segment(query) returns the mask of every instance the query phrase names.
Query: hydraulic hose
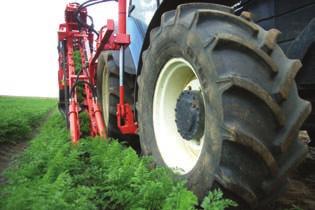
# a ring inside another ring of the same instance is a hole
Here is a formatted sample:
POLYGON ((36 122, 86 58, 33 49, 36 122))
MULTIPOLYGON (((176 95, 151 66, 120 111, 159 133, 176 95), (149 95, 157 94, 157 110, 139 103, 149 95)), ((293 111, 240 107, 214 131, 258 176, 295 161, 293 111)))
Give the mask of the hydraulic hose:
POLYGON ((81 10, 88 7, 98 4, 108 2, 113 1, 117 2, 119 0, 88 0, 80 5, 77 10, 75 14, 76 19, 79 25, 80 26, 78 27, 83 26, 90 28, 88 29, 94 32, 97 36, 99 36, 98 32, 94 29, 93 18, 89 16, 88 16, 92 22, 92 24, 90 25, 83 23, 79 16, 81 10))

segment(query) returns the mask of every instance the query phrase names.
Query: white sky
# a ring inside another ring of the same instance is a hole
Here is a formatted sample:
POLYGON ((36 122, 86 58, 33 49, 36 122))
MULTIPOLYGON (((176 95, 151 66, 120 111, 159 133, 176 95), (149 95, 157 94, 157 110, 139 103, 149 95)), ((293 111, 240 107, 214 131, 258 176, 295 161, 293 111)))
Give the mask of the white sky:
MULTIPOLYGON (((56 0, 52 1, 34 0, 19 0, 15 1, 1 1, 0 24, 1 29, 0 34, 0 95, 34 96, 51 97, 57 97, 58 93, 57 70, 58 72, 57 34, 58 26, 64 19, 64 9, 68 0, 56 0)), ((112 18, 116 19, 118 14, 116 3, 112 2, 103 4, 88 8, 89 14, 93 16, 97 30, 106 23, 107 18, 112 18)), ((77 2, 85 2, 80 0, 77 2)))

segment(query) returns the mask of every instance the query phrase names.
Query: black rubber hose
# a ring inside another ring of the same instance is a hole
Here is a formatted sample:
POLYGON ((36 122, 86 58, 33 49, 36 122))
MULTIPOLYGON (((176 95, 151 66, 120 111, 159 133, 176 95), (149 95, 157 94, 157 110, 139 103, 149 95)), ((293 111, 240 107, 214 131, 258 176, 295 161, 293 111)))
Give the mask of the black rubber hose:
POLYGON ((90 25, 82 23, 82 22, 79 16, 80 11, 84 8, 86 8, 90 6, 96 5, 96 4, 108 2, 113 1, 117 2, 117 0, 90 0, 88 1, 87 1, 81 4, 77 10, 75 14, 76 18, 77 22, 78 20, 79 28, 81 27, 79 26, 86 26, 98 36, 100 35, 98 33, 94 28, 93 22, 92 25, 90 25))
POLYGON ((92 84, 86 81, 76 81, 74 85, 71 87, 70 93, 71 99, 73 96, 75 87, 80 84, 84 84, 88 85, 88 86, 92 92, 92 96, 95 97, 97 97, 96 91, 92 84))

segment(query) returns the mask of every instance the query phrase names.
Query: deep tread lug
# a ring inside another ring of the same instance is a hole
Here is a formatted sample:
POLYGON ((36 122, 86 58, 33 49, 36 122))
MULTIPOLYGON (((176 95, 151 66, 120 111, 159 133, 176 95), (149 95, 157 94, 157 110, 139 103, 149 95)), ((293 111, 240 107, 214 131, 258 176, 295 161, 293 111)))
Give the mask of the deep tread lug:
POLYGON ((274 93, 275 91, 275 96, 280 102, 288 98, 289 92, 293 85, 295 81, 295 77, 298 72, 302 66, 302 63, 298 60, 290 60, 288 69, 285 76, 284 76, 280 82, 275 84, 274 93))
POLYGON ((261 46, 261 49, 265 51, 267 54, 271 54, 273 50, 277 43, 278 39, 278 38, 281 33, 279 30, 275 29, 270 29, 265 36, 265 37, 261 46))
POLYGON ((253 19, 253 14, 252 13, 247 11, 243 11, 240 16, 246 20, 248 21, 252 21, 253 19))

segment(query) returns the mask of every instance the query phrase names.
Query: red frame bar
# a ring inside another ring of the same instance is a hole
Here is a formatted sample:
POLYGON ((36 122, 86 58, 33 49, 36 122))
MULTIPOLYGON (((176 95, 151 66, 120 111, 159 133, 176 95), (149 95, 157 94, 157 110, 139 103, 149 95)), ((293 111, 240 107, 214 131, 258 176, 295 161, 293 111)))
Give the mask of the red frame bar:
MULTIPOLYGON (((70 97, 69 110, 68 114, 69 118, 71 137, 74 143, 78 142, 80 135, 80 128, 79 115, 80 107, 78 103, 76 86, 78 81, 84 83, 84 87, 83 89, 85 96, 83 103, 90 120, 90 136, 100 135, 102 137, 106 138, 106 126, 102 117, 101 109, 98 104, 96 96, 93 96, 93 90, 90 88, 95 86, 95 79, 97 60, 102 51, 107 50, 118 50, 127 47, 130 43, 130 35, 126 33, 126 0, 119 0, 118 3, 119 20, 118 27, 118 33, 114 35, 114 21, 110 19, 107 22, 107 26, 102 29, 96 43, 97 47, 96 51, 93 55, 92 49, 86 49, 86 45, 93 46, 93 34, 87 28, 81 27, 80 31, 76 21, 75 14, 79 6, 79 5, 71 3, 67 5, 65 12, 65 23, 61 24, 60 23, 58 35, 59 41, 66 41, 67 45, 66 47, 67 55, 66 53, 67 66, 66 71, 68 75, 63 75, 64 70, 61 65, 61 61, 65 59, 59 54, 59 64, 60 64, 58 73, 59 87, 61 90, 66 85, 71 89, 73 93, 70 97), (78 49, 80 53, 82 69, 80 75, 76 75, 73 58, 74 48, 78 49), (67 76, 67 84, 64 84, 63 77, 67 76), (91 55, 89 57, 88 51, 91 55), (88 59, 88 65, 86 62, 88 59)), ((117 104, 117 126, 123 134, 136 134, 138 127, 137 123, 135 122, 133 110, 131 105, 124 102, 124 86, 121 84, 119 89, 120 95, 119 104, 117 104)), ((87 11, 83 10, 80 15, 83 21, 86 23, 87 11)), ((123 74, 120 75, 122 80, 123 74)))
MULTIPOLYGON (((87 28, 83 28, 78 32, 78 26, 75 20, 74 14, 77 9, 78 5, 74 4, 68 4, 65 13, 66 21, 64 24, 60 24, 58 35, 59 42, 62 41, 66 41, 66 52, 67 67, 66 69, 67 75, 63 75, 63 71, 61 63, 63 59, 60 52, 59 55, 59 84, 63 84, 60 88, 64 87, 63 80, 63 76, 67 76, 67 84, 73 93, 70 95, 70 99, 68 116, 70 127, 71 138, 73 143, 77 143, 80 137, 80 129, 79 112, 81 108, 78 103, 77 92, 77 88, 76 86, 78 81, 83 83, 84 85, 83 91, 85 96, 82 104, 86 107, 86 112, 88 113, 90 122, 90 135, 93 136, 99 135, 104 138, 106 138, 106 129, 96 97, 94 97, 91 88, 95 86, 95 81, 96 65, 87 65, 86 61, 89 60, 88 55, 88 51, 86 48, 86 44, 93 46, 93 35, 87 28), (74 60, 73 61, 74 48, 80 51, 81 65, 82 69, 79 75, 76 74, 74 60)), ((86 11, 83 11, 83 15, 87 15, 86 11)), ((92 50, 89 51, 91 54, 92 50)))

